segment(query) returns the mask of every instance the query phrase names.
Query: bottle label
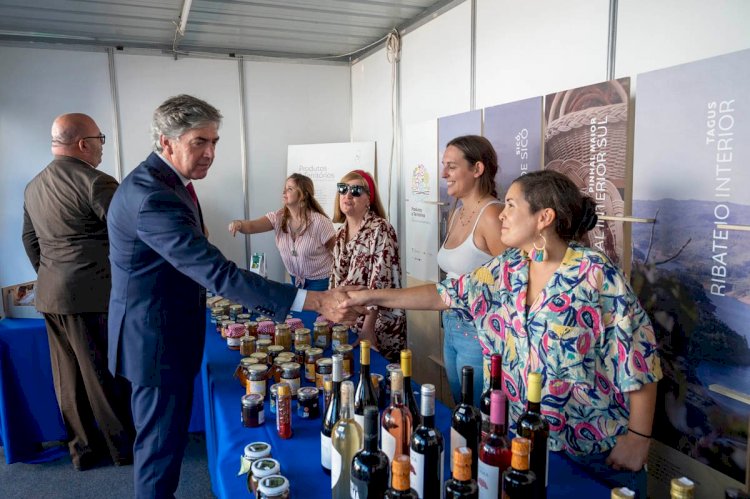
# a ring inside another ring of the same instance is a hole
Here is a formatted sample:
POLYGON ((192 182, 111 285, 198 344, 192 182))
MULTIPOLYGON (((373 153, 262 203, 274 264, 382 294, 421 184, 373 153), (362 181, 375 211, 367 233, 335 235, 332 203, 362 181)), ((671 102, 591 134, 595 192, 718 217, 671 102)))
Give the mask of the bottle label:
POLYGON ((337 482, 339 482, 341 474, 342 468, 342 456, 335 447, 336 446, 331 445, 330 448, 331 472, 331 488, 333 489, 341 485, 337 482))
MULTIPOLYGON (((454 428, 451 428, 450 448, 450 470, 453 471, 454 464, 453 461, 454 449, 461 447, 467 447, 467 442, 466 438, 454 428)), ((472 456, 473 460, 476 456, 472 456)))
POLYGON ((411 486, 417 493, 419 498, 424 498, 424 475, 425 477, 424 466, 425 456, 422 454, 411 450, 410 455, 411 468, 410 477, 410 482, 411 486))
POLYGON ((326 469, 331 469, 331 438, 326 436, 321 432, 321 465, 326 469))
POLYGON ((395 456, 396 448, 396 441, 395 437, 388 432, 387 429, 381 427, 381 446, 382 450, 386 455, 388 457, 389 463, 392 463, 395 456))
POLYGON ((259 394, 265 396, 266 392, 266 380, 252 381, 252 379, 249 383, 249 394, 259 394))
POLYGON ((479 499, 496 499, 500 490, 500 470, 498 467, 492 466, 480 460, 478 464, 478 475, 479 499))
POLYGON ((364 432, 364 415, 359 415, 355 413, 354 417, 355 421, 363 430, 364 432))

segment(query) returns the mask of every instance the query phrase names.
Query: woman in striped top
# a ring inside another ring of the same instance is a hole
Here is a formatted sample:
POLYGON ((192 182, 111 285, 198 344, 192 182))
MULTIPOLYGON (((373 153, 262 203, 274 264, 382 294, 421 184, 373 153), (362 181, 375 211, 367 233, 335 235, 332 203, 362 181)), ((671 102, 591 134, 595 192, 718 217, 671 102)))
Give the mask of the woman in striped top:
POLYGON ((331 220, 327 217, 314 196, 314 186, 311 178, 295 172, 287 178, 282 195, 283 207, 254 220, 235 220, 230 223, 228 229, 234 237, 238 231, 244 234, 256 234, 274 230, 275 239, 280 255, 293 284, 299 288, 313 290, 328 290, 329 278, 332 265, 332 249, 335 242, 335 231, 331 220))

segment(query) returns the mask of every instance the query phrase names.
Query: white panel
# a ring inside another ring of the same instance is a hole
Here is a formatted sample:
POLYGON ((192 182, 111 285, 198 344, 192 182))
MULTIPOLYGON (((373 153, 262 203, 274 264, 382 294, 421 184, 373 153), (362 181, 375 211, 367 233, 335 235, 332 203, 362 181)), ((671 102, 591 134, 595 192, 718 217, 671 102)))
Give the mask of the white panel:
MULTIPOLYGON (((250 151, 248 180, 250 197, 251 218, 256 218, 281 207, 281 193, 286 176, 287 148, 290 144, 341 142, 349 141, 350 106, 349 66, 292 64, 268 62, 246 62, 245 67, 245 77, 248 121, 247 131, 250 151)), ((269 278, 282 281, 285 273, 272 233, 252 236, 251 244, 252 251, 264 252, 267 258, 269 278)))
POLYGON ((625 2, 619 2, 617 35, 616 78, 653 70, 749 48, 750 44, 750 3, 746 0, 722 0, 718 2, 708 2, 704 0, 629 0, 625 2))
POLYGON ((477 0, 476 68, 476 104, 478 108, 514 101, 606 80, 609 2, 601 0, 539 0, 532 2, 521 2, 514 0, 477 0))
POLYGON ((353 99, 352 141, 376 141, 376 166, 369 168, 376 173, 376 181, 380 190, 381 201, 389 215, 389 220, 394 227, 398 227, 397 221, 396 188, 398 180, 397 171, 398 158, 394 158, 391 169, 392 131, 392 67, 387 58, 385 49, 378 51, 352 66, 351 70, 353 99), (393 202, 388 201, 392 198, 389 193, 393 195, 393 202))
POLYGON ((238 62, 191 58, 175 60, 171 57, 132 55, 119 55, 115 58, 123 143, 123 171, 126 175, 141 163, 153 149, 151 141, 150 124, 154 110, 169 97, 185 93, 203 99, 220 110, 224 117, 220 131, 220 139, 215 160, 206 178, 195 183, 211 242, 219 248, 227 258, 244 267, 246 262, 243 241, 239 239, 233 239, 227 230, 227 223, 233 219, 243 218, 244 208, 242 185, 242 160, 240 124, 239 72, 238 62))
POLYGON ((464 2, 408 34, 403 39, 403 51, 401 60, 402 116, 403 123, 419 122, 459 113, 470 110, 471 60, 471 2, 464 2))
POLYGON ((0 287, 37 278, 27 258, 21 240, 23 217, 23 192, 27 183, 51 161, 50 140, 51 124, 57 115, 72 112, 82 112, 91 115, 108 138, 100 170, 114 176, 115 162, 112 145, 112 128, 113 118, 111 102, 107 55, 103 53, 0 47, 0 143, 0 148, 3 152, 0 167, 0 287))

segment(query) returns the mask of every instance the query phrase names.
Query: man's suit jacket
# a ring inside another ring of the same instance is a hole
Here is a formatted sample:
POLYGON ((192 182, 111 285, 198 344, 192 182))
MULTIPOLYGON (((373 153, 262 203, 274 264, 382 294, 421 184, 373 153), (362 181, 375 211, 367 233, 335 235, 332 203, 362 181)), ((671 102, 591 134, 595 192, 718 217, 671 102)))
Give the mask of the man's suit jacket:
POLYGON ((141 386, 159 386, 172 383, 191 383, 200 366, 205 338, 205 288, 245 305, 254 312, 272 315, 279 321, 285 318, 296 295, 295 287, 272 282, 239 268, 206 239, 202 231, 199 211, 176 173, 156 153, 152 154, 124 179, 111 204, 108 217, 112 271, 112 288, 109 318, 109 366, 112 373, 121 375, 141 386))
POLYGON ((109 205, 118 185, 115 179, 78 159, 66 156, 56 156, 54 160, 27 185, 24 195, 24 218, 22 239, 27 254, 38 275, 35 300, 36 308, 43 313, 65 314, 106 312, 109 304, 110 283, 109 246, 107 234, 106 216, 109 205))

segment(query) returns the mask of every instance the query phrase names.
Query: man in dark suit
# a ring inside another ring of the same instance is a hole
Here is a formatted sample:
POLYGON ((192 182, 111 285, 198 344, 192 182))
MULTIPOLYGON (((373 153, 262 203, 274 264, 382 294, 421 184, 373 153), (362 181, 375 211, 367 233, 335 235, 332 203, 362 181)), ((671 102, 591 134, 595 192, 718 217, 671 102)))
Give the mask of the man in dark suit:
POLYGON ((153 153, 124 179, 112 201, 108 218, 113 284, 110 302, 110 328, 109 361, 111 371, 131 380, 133 416, 137 430, 134 452, 136 498, 172 498, 178 484, 180 468, 186 443, 193 392, 193 380, 200 368, 205 336, 205 288, 245 305, 252 311, 272 316, 282 322, 290 310, 316 310, 332 320, 352 320, 357 312, 342 312, 337 304, 345 298, 345 291, 308 292, 267 280, 238 268, 204 237, 201 208, 191 182, 205 177, 213 161, 222 116, 213 106, 192 96, 180 95, 167 100, 154 112, 152 124, 153 153))
POLYGON ((117 382, 107 370, 107 314, 111 284, 106 219, 106 213, 118 184, 114 178, 95 169, 100 164, 105 138, 92 118, 83 114, 65 114, 55 119, 52 128, 52 149, 55 159, 27 185, 24 198, 23 244, 38 277, 36 292, 36 308, 44 315, 49 341, 55 391, 69 438, 69 449, 75 469, 89 469, 101 460, 102 437, 113 462, 118 465, 132 463, 133 425, 127 400, 129 389, 126 382, 117 382))

